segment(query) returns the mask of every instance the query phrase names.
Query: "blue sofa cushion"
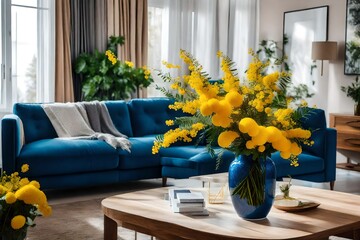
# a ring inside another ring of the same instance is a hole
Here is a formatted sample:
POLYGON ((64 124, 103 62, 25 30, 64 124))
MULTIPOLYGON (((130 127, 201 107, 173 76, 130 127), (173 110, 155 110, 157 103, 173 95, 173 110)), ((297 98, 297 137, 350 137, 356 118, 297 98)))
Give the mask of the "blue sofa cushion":
POLYGON ((133 136, 137 137, 142 136, 158 134, 163 134, 171 128, 165 124, 165 120, 174 119, 177 117, 184 116, 184 112, 183 114, 182 111, 175 111, 168 108, 169 105, 173 103, 173 101, 167 98, 149 98, 145 99, 132 99, 128 104, 131 121, 133 132, 133 136))
POLYGON ((21 165, 26 163, 30 165, 30 169, 27 175, 28 177, 37 176, 35 177, 53 175, 78 173, 116 169, 119 161, 117 151, 104 141, 96 140, 67 140, 57 138, 53 139, 45 139, 37 141, 24 145, 18 159, 18 164, 17 168, 20 169, 21 165))
POLYGON ((119 169, 132 169, 148 167, 156 167, 156 166, 160 167, 160 156, 157 154, 152 154, 152 148, 155 137, 153 134, 149 136, 139 137, 133 137, 129 138, 131 145, 131 153, 121 149, 118 149, 118 153, 120 158, 119 163, 119 169))
POLYGON ((203 153, 207 153, 207 150, 205 146, 198 146, 192 145, 188 145, 186 146, 173 146, 166 148, 161 148, 159 152, 160 156, 163 157, 172 157, 177 158, 188 159, 198 154, 203 153))
POLYGON ((128 107, 125 101, 120 100, 118 101, 106 101, 105 104, 107 108, 114 125, 117 129, 120 132, 125 135, 129 137, 132 137, 133 135, 128 107))
POLYGON ((38 140, 45 139, 49 139, 58 137, 56 132, 46 114, 42 108, 40 104, 36 103, 35 104, 29 103, 15 103, 13 109, 14 114, 18 115, 22 122, 24 127, 25 143, 29 143, 38 140))
MULTIPOLYGON (((215 171, 216 163, 216 157, 211 157, 207 150, 205 146, 177 146, 173 147, 165 148, 160 150, 161 160, 161 166, 170 166, 186 168, 199 168, 205 164, 210 163, 213 168, 212 171, 215 171)), ((229 165, 228 164, 233 161, 235 156, 232 152, 226 150, 223 154, 222 158, 227 169, 229 165)), ((214 149, 217 155, 221 148, 216 148, 214 149)))
POLYGON ((153 143, 155 139, 155 135, 148 135, 150 136, 138 137, 132 137, 128 138, 131 144, 131 151, 130 153, 127 151, 120 148, 117 149, 119 155, 122 156, 126 156, 130 155, 135 156, 148 156, 153 155, 152 153, 152 149, 153 143))
POLYGON ((271 157, 274 162, 276 167, 277 177, 287 177, 288 175, 293 176, 314 173, 324 171, 324 159, 310 154, 304 153, 300 154, 298 162, 299 162, 299 166, 295 167, 290 165, 290 161, 284 159, 280 157, 280 152, 276 152, 271 155, 271 157))
MULTIPOLYGON (((235 156, 232 152, 225 150, 221 158, 222 159, 218 169, 216 167, 216 156, 212 157, 207 151, 205 147, 182 146, 184 147, 171 147, 165 152, 161 152, 162 174, 165 177, 182 178, 186 178, 197 175, 201 175, 215 173, 226 172, 231 162, 234 160, 235 156), (194 155, 190 156, 189 157, 189 153, 194 155), (187 148, 190 151, 186 151, 187 148)), ((217 154, 219 152, 220 148, 218 148, 216 152, 217 154)))
POLYGON ((118 169, 124 170, 127 169, 138 169, 152 167, 161 167, 160 163, 160 159, 159 156, 154 155, 144 156, 137 156, 129 155, 127 156, 120 156, 119 164, 118 169))

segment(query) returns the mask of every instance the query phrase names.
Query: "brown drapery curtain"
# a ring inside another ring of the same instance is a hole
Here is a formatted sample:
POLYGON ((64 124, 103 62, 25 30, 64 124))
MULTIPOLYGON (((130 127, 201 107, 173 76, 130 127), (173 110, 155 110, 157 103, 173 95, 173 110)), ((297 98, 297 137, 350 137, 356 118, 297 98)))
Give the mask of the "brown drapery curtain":
MULTIPOLYGON (((107 18, 106 14, 107 8, 107 4, 106 0, 70 0, 71 10, 71 55, 73 66, 75 66, 76 58, 82 53, 92 53, 96 50, 103 53, 106 49, 108 36, 107 35, 107 18)), ((81 83, 83 80, 79 75, 75 73, 73 68, 73 77, 74 97, 75 101, 82 101, 82 94, 81 83)))
MULTIPOLYGON (((118 55, 121 61, 132 61, 136 67, 141 67, 147 64, 148 44, 148 21, 147 0, 108 0, 107 8, 108 22, 108 36, 124 36, 125 40, 125 45, 119 46, 118 55)), ((142 97, 146 97, 146 90, 142 90, 139 95, 142 97)))
POLYGON ((56 1, 56 12, 55 16, 56 20, 56 26, 55 33, 56 37, 55 46, 55 100, 57 102, 70 102, 74 101, 72 74, 71 56, 70 47, 70 28, 71 30, 70 21, 70 0, 60 0, 56 1))

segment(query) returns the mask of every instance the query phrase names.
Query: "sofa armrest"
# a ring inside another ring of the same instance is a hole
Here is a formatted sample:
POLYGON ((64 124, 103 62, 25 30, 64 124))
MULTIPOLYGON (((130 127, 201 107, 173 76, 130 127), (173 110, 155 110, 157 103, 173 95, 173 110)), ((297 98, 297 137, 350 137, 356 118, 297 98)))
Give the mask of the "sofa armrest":
POLYGON ((325 177, 328 182, 335 181, 336 177, 336 153, 337 137, 337 133, 336 129, 331 128, 327 128, 325 133, 325 147, 324 151, 325 177))
POLYGON ((16 158, 19 156, 24 140, 23 128, 21 120, 17 115, 13 114, 8 114, 3 117, 1 121, 2 153, 2 166, 3 170, 9 173, 16 171, 16 158))

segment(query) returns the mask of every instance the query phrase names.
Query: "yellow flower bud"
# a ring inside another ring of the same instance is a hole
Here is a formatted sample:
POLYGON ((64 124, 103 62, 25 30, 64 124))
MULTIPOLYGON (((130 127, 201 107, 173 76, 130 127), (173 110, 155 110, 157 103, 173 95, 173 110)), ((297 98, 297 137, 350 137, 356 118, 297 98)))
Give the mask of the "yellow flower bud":
POLYGON ((222 115, 230 116, 230 115, 232 112, 232 108, 231 104, 227 101, 225 100, 221 100, 219 103, 219 107, 215 112, 222 115))
POLYGON ((173 126, 174 125, 174 121, 172 120, 166 120, 165 123, 167 126, 173 126))
POLYGON ((214 114, 216 115, 212 116, 212 123, 216 126, 220 126, 224 128, 225 128, 229 127, 231 123, 231 119, 227 116, 226 116, 219 114, 214 114))
POLYGON ((25 186, 16 191, 15 194, 16 198, 23 201, 27 204, 32 204, 45 205, 47 204, 47 200, 46 196, 43 192, 33 185, 31 184, 29 184, 25 186))
POLYGON ((250 136, 254 136, 258 134, 258 125, 255 120, 254 120, 251 118, 243 118, 239 123, 239 130, 243 133, 249 133, 250 136), (250 133, 251 131, 251 135, 250 133))
POLYGON ((289 152, 280 152, 280 156, 284 159, 289 159, 291 155, 291 153, 289 152))
POLYGON ((281 131, 277 128, 273 126, 268 126, 270 127, 266 127, 266 131, 268 132, 268 141, 272 143, 273 142, 278 141, 282 136, 282 135, 281 131))
MULTIPOLYGON (((258 132, 252 139, 252 140, 254 143, 254 144, 259 146, 260 145, 264 145, 268 140, 268 133, 265 127, 261 126, 260 125, 257 129, 257 133, 258 132)), ((249 134, 250 136, 250 133, 249 134)))
POLYGON ((212 114, 213 112, 213 110, 208 102, 206 102, 202 104, 200 108, 200 111, 203 116, 208 116, 212 114))
POLYGON ((208 101, 209 106, 213 112, 218 112, 221 107, 220 104, 219 100, 215 98, 213 98, 208 101))
POLYGON ((21 215, 16 215, 18 216, 13 217, 11 221, 11 227, 16 230, 21 228, 25 225, 26 221, 25 217, 21 215))
POLYGON ((7 204, 11 204, 15 202, 16 202, 17 199, 16 198, 15 194, 12 192, 8 192, 5 196, 5 200, 7 204))
POLYGON ((34 186, 38 189, 40 189, 40 183, 38 181, 34 180, 32 180, 29 184, 33 185, 34 186))
POLYGON ((225 131, 220 134, 218 138, 218 142, 219 146, 223 147, 224 148, 228 148, 232 143, 235 139, 239 137, 239 134, 237 132, 231 131, 225 131))
POLYGON ((292 141, 290 151, 292 155, 296 155, 296 156, 300 154, 301 154, 302 150, 301 146, 300 148, 299 145, 297 143, 293 142, 292 141))
POLYGON ((264 147, 266 146, 262 145, 258 147, 258 151, 260 152, 264 152, 266 148, 264 147))
POLYGON ((243 97, 239 92, 235 91, 230 91, 230 92, 226 94, 225 99, 234 107, 240 107, 242 105, 243 101, 243 97))
POLYGON ((39 205, 38 208, 39 210, 43 215, 44 216, 46 217, 51 215, 52 213, 52 209, 51 207, 47 205, 43 206, 44 205, 39 205))
POLYGON ((284 152, 288 152, 290 150, 291 144, 291 143, 287 138, 283 137, 281 138, 279 138, 281 139, 272 143, 273 148, 275 148, 277 150, 284 152))
POLYGON ((251 141, 247 141, 246 144, 246 148, 249 149, 254 149, 255 148, 255 144, 251 141))
POLYGON ((21 168, 21 172, 24 173, 28 171, 29 169, 29 165, 27 164, 23 164, 21 168))

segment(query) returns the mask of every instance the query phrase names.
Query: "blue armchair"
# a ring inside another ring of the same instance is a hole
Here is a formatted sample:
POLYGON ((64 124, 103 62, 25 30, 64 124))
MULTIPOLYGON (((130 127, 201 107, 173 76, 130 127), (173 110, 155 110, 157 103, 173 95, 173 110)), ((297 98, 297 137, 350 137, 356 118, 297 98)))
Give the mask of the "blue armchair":
POLYGON ((313 131, 311 139, 314 141, 314 145, 310 146, 303 145, 303 152, 299 155, 299 166, 297 167, 290 166, 289 162, 281 158, 278 152, 272 154, 272 158, 275 163, 277 171, 277 177, 279 181, 284 177, 288 177, 289 175, 293 178, 303 180, 314 182, 330 182, 330 189, 333 190, 336 177, 336 130, 331 128, 327 128, 324 110, 320 109, 312 109, 310 116, 302 119, 302 124, 304 128, 312 129, 313 131))

